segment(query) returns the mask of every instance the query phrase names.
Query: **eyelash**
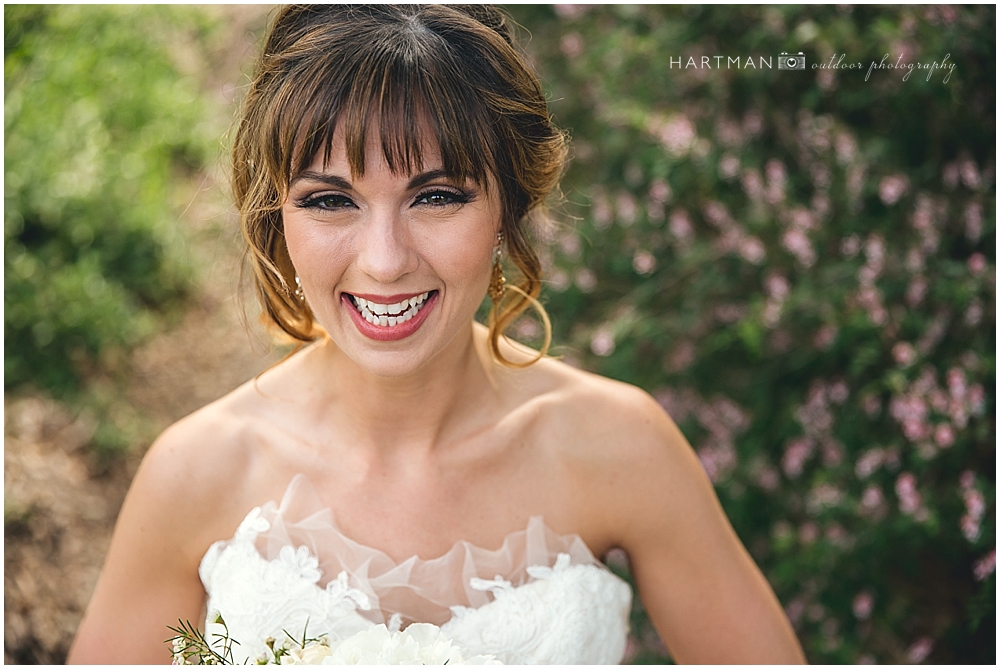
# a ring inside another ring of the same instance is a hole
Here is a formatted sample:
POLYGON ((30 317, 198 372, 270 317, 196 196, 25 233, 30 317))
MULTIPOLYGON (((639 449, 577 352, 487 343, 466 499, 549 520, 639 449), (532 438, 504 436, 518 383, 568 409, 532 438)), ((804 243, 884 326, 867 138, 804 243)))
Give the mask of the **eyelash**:
MULTIPOLYGON (((314 208, 329 211, 348 208, 354 204, 347 196, 331 193, 323 193, 302 198, 295 203, 298 207, 306 209, 314 208), (336 206, 323 205, 322 202, 332 200, 337 202, 336 206)), ((435 205, 428 202, 422 203, 432 207, 445 207, 456 204, 466 204, 473 199, 470 195, 457 189, 434 187, 418 194, 414 199, 414 206, 430 197, 443 195, 450 198, 450 202, 435 205)))

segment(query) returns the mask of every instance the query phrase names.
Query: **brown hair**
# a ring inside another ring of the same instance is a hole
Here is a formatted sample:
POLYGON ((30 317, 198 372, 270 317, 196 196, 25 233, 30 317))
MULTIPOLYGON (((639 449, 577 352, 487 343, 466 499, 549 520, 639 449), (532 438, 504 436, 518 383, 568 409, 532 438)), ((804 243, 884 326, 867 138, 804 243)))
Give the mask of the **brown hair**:
POLYGON ((445 171, 460 179, 469 178, 486 188, 493 175, 501 206, 501 228, 509 256, 520 272, 506 299, 492 309, 489 322, 491 351, 502 364, 519 367, 501 356, 498 345, 501 334, 531 303, 541 310, 548 345, 550 329, 537 298, 541 285, 541 265, 527 235, 526 214, 542 205, 557 184, 566 159, 566 138, 552 125, 540 83, 515 48, 507 20, 498 10, 487 6, 300 5, 280 9, 268 34, 235 134, 232 170, 233 189, 258 293, 268 320, 297 341, 310 342, 322 335, 307 304, 293 294, 294 271, 285 243, 280 210, 292 176, 306 169, 321 150, 328 161, 335 127, 344 124, 348 160, 354 175, 363 175, 368 124, 377 124, 382 151, 392 172, 411 171, 422 164, 419 116, 427 116, 441 153, 445 171))

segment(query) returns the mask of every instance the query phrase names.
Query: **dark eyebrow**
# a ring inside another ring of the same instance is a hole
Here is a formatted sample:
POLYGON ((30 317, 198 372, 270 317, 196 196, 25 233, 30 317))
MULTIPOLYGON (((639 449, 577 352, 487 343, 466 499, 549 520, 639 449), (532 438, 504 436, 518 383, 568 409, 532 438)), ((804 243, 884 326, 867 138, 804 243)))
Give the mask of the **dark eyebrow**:
MULTIPOLYGON (((294 185, 298 181, 305 179, 319 182, 335 188, 346 190, 352 190, 351 182, 339 176, 311 171, 303 171, 290 181, 290 185, 294 185)), ((409 190, 415 189, 427 183, 440 178, 452 178, 452 175, 442 169, 427 172, 414 176, 410 181, 408 185, 409 190)))

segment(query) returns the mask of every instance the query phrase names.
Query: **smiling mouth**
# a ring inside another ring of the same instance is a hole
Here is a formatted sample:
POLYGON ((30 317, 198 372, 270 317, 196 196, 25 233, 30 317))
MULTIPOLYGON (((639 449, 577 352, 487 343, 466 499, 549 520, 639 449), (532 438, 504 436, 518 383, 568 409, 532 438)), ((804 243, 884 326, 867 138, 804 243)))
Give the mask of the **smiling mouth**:
POLYGON ((430 297, 438 291, 432 290, 392 304, 382 304, 349 294, 350 302, 365 321, 376 326, 390 328, 406 323, 417 315, 427 303, 430 297))

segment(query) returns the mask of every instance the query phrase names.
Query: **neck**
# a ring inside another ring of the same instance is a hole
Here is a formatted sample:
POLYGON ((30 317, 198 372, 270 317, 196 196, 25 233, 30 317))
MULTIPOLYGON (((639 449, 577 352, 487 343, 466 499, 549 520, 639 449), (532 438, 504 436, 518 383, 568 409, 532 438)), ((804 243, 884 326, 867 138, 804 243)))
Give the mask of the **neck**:
POLYGON ((488 399, 495 391, 488 374, 490 362, 474 325, 461 334, 433 360, 415 373, 404 377, 382 377, 374 375, 358 365, 328 340, 316 350, 316 369, 323 369, 324 386, 319 395, 318 417, 327 415, 331 406, 339 428, 352 445, 386 455, 405 451, 426 453, 475 429, 477 422, 485 419, 494 403, 488 399))

